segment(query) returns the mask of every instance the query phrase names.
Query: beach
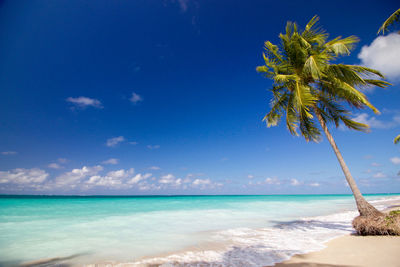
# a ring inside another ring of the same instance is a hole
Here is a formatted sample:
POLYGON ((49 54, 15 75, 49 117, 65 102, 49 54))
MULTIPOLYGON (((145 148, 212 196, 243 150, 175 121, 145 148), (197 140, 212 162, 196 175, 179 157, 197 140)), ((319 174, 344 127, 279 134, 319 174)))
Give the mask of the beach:
POLYGON ((399 254, 400 248, 400 237, 388 236, 365 236, 345 235, 347 236, 340 237, 328 242, 326 248, 320 251, 308 253, 308 254, 295 255, 289 260, 272 265, 276 267, 353 267, 357 266, 370 267, 377 267, 381 266, 388 267, 396 267, 400 266, 399 254))
MULTIPOLYGON (((322 266, 330 267, 338 266, 347 267, 355 266, 372 267, 380 266, 391 267, 396 267, 400 266, 400 263, 398 255, 400 250, 400 236, 360 236, 353 234, 339 237, 326 243, 326 248, 322 250, 305 254, 294 255, 291 259, 274 265, 276 267, 324 267, 322 266)), ((382 212, 389 212, 393 210, 400 210, 400 203, 392 202, 392 204, 382 212)))

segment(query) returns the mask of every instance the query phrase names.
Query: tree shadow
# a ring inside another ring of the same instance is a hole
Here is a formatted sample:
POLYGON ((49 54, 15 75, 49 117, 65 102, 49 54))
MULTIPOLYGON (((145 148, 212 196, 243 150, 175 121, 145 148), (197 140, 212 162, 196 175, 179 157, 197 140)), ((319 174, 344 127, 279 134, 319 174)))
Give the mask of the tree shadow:
POLYGON ((23 267, 50 267, 54 266, 61 267, 68 267, 72 266, 71 262, 68 262, 71 260, 87 254, 88 253, 82 253, 80 254, 75 254, 65 257, 60 257, 41 259, 33 261, 26 262, 16 261, 0 261, 0 267, 12 267, 10 266, 16 267, 14 266, 23 267))
POLYGON ((271 222, 275 224, 273 226, 274 228, 283 229, 300 229, 302 230, 307 229, 311 230, 317 228, 325 228, 330 229, 347 231, 351 231, 351 225, 347 224, 348 223, 334 222, 315 220, 294 220, 292 221, 273 221, 271 222))

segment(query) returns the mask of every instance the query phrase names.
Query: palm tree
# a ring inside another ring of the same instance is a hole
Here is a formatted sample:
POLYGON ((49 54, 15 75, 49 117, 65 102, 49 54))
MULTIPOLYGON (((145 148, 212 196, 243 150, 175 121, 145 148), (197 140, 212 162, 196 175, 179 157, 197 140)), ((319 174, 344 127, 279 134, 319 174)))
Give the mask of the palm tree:
POLYGON ((395 22, 398 21, 400 21, 400 9, 398 9, 385 21, 379 29, 378 31, 378 35, 381 31, 384 35, 384 31, 388 29, 387 28, 395 22))
POLYGON ((400 140, 400 133, 399 135, 395 137, 394 142, 394 144, 397 144, 400 140))
POLYGON ((308 141, 320 141, 321 133, 317 125, 319 123, 334 151, 355 198, 358 210, 362 216, 377 215, 381 213, 365 200, 357 186, 331 134, 328 129, 327 124, 332 123, 337 127, 342 123, 350 129, 365 131, 369 126, 353 120, 350 116, 349 108, 360 109, 366 107, 370 108, 376 113, 380 113, 357 88, 372 86, 384 87, 390 84, 386 82, 373 77, 384 77, 379 71, 361 66, 341 64, 334 64, 333 61, 342 55, 348 55, 353 47, 358 41, 358 37, 352 36, 345 38, 338 37, 327 42, 328 34, 322 29, 317 26, 318 17, 314 16, 307 24, 304 31, 300 33, 296 24, 288 22, 286 28, 286 33, 278 35, 281 41, 280 47, 269 42, 265 42, 265 50, 263 54, 265 65, 257 67, 257 71, 262 73, 273 81, 272 90, 273 98, 271 102, 271 109, 264 118, 268 127, 277 125, 283 115, 286 119, 286 125, 291 134, 299 135, 298 131, 308 141))

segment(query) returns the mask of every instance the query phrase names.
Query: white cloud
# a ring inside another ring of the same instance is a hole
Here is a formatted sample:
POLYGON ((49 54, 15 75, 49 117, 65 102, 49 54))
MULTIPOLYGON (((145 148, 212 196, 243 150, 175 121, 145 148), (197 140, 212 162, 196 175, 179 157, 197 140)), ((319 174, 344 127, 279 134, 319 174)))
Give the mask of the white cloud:
POLYGON ((68 97, 66 100, 66 101, 71 103, 77 107, 81 108, 92 107, 99 108, 103 108, 102 104, 99 100, 91 98, 81 96, 79 97, 74 98, 72 97, 68 97))
POLYGON ((135 169, 131 168, 127 170, 122 169, 114 171, 111 171, 107 173, 107 176, 112 177, 114 179, 119 179, 126 178, 134 174, 134 170, 135 169))
POLYGON ((57 161, 60 163, 64 164, 68 162, 68 160, 64 158, 59 158, 57 161))
POLYGON ((301 184, 297 179, 291 179, 290 181, 290 185, 295 186, 297 186, 301 184))
POLYGON ((211 180, 209 179, 195 179, 192 184, 195 186, 200 186, 209 185, 211 184, 211 180))
MULTIPOLYGON (((168 174, 163 176, 159 179, 159 183, 164 184, 176 184, 176 181, 179 179, 176 179, 174 175, 170 174, 168 174)), ((180 180, 179 183, 180 185, 180 180)))
POLYGON ((374 178, 384 178, 387 176, 385 174, 381 172, 378 172, 374 174, 373 177, 374 178))
MULTIPOLYGON (((41 191, 57 190, 61 189, 65 191, 74 190, 84 191, 98 187, 103 187, 109 189, 127 189, 135 187, 140 190, 157 190, 161 189, 160 184, 149 183, 146 181, 156 181, 156 178, 152 177, 152 173, 135 173, 133 168, 127 169, 123 169, 111 171, 103 175, 101 172, 105 169, 100 165, 90 167, 86 166, 80 168, 73 169, 58 176, 53 179, 47 179, 49 175, 46 171, 37 168, 29 169, 24 169, 20 168, 8 171, 0 171, 0 184, 11 187, 16 190, 31 188, 41 191)), ((182 184, 182 179, 177 179, 174 177, 168 176, 162 178, 171 180, 170 185, 174 186, 178 186, 182 184)))
POLYGON ((185 178, 183 181, 183 183, 191 183, 192 180, 189 178, 185 178))
POLYGON ((398 165, 400 164, 400 158, 398 157, 394 157, 390 158, 390 160, 393 164, 398 165))
POLYGON ((161 185, 149 184, 145 181, 138 184, 138 189, 142 191, 155 190, 159 190, 163 187, 159 186, 161 185))
POLYGON ((250 174, 246 177, 249 179, 253 179, 254 177, 255 176, 250 174))
POLYGON ((280 185, 280 180, 278 178, 274 177, 275 178, 269 178, 269 177, 265 179, 265 183, 267 184, 271 184, 280 185))
POLYGON ((55 179, 56 186, 60 187, 68 185, 72 187, 76 187, 82 180, 90 176, 92 176, 96 175, 101 171, 103 170, 103 167, 99 165, 91 167, 89 167, 84 166, 80 169, 74 169, 59 176, 55 179))
POLYGON ((3 155, 14 155, 18 153, 14 151, 13 151, 4 151, 0 153, 3 155))
POLYGON ((110 158, 110 159, 103 161, 102 164, 111 165, 115 165, 119 163, 119 160, 115 158, 110 158))
POLYGON ((115 189, 126 188, 130 188, 134 184, 141 180, 146 179, 151 176, 151 174, 141 175, 143 174, 138 174, 134 176, 134 170, 135 169, 131 168, 127 170, 122 169, 108 172, 105 176, 96 175, 90 177, 86 183, 89 187, 94 186, 101 186, 115 189))
POLYGON ((132 145, 137 145, 139 143, 135 141, 130 141, 132 142, 127 142, 132 145))
POLYGON ((161 168, 157 166, 152 166, 148 168, 151 170, 160 170, 161 168))
POLYGON ((105 176, 95 175, 90 177, 85 183, 86 187, 89 188, 93 187, 98 186, 106 187, 112 189, 125 189, 130 188, 134 185, 151 177, 152 175, 151 173, 141 174, 139 173, 135 175, 134 168, 127 169, 129 170, 122 169, 108 172, 105 176))
POLYGON ((397 33, 392 33, 386 36, 379 36, 372 42, 370 46, 364 45, 361 50, 358 57, 362 62, 362 64, 380 71, 390 79, 393 80, 400 78, 400 35, 397 33))
POLYGON ((27 169, 21 168, 17 168, 9 171, 0 171, 0 183, 7 183, 22 184, 43 183, 47 178, 49 174, 45 171, 37 168, 27 169))
POLYGON ((141 174, 140 173, 136 175, 126 183, 131 184, 135 184, 139 182, 147 179, 151 177, 152 175, 151 173, 141 174))
POLYGON ((158 149, 160 148, 160 145, 147 145, 147 148, 151 150, 158 149))
POLYGON ((55 169, 60 169, 64 167, 57 163, 50 163, 48 166, 48 168, 55 169))
POLYGON ((381 164, 376 162, 372 162, 371 165, 371 166, 375 167, 379 167, 383 165, 381 164))
POLYGON ((118 177, 109 176, 105 176, 95 175, 96 176, 91 176, 89 180, 86 183, 92 186, 103 186, 111 188, 115 187, 118 188, 122 187, 123 183, 121 179, 118 177))
POLYGON ((50 163, 48 166, 48 168, 55 169, 61 169, 65 167, 61 165, 64 164, 68 162, 68 160, 64 158, 59 158, 57 159, 58 163, 56 162, 50 163))
POLYGON ((366 124, 370 126, 370 128, 383 129, 388 129, 396 127, 400 125, 400 115, 396 114, 397 115, 393 116, 391 121, 383 121, 379 120, 375 117, 371 116, 371 117, 366 113, 361 113, 354 118, 352 119, 360 123, 366 124))
POLYGON ((319 187, 320 185, 320 184, 316 182, 314 183, 310 183, 309 185, 313 187, 319 187))
POLYGON ((125 139, 123 136, 121 136, 117 137, 111 138, 107 140, 106 145, 109 147, 114 147, 120 143, 126 140, 125 139))
POLYGON ((137 104, 139 102, 143 101, 143 98, 139 95, 134 92, 133 91, 131 98, 129 99, 132 103, 137 104))

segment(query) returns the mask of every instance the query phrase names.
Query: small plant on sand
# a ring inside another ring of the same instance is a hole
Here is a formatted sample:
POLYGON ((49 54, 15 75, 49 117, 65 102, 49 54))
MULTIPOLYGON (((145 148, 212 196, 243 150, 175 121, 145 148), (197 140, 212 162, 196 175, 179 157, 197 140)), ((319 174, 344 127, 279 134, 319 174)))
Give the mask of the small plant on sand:
POLYGON ((264 118, 268 127, 277 125, 282 117, 286 117, 286 125, 290 133, 294 135, 299 135, 298 131, 308 141, 319 141, 321 137, 321 129, 325 134, 334 151, 349 185, 353 193, 360 215, 368 220, 385 216, 365 200, 357 186, 328 128, 328 124, 332 124, 337 128, 342 123, 350 129, 364 131, 370 127, 352 119, 350 110, 368 107, 376 113, 380 113, 358 89, 370 86, 387 87, 389 83, 380 79, 384 77, 379 71, 362 66, 355 65, 339 64, 334 63, 340 56, 349 55, 351 50, 358 41, 358 37, 352 36, 345 38, 338 37, 328 41, 328 34, 316 24, 319 19, 316 15, 309 21, 304 30, 300 31, 295 23, 287 22, 286 33, 278 35, 281 41, 280 47, 269 42, 265 42, 265 52, 263 56, 266 65, 257 67, 257 71, 273 80, 272 90, 273 98, 271 102, 271 109, 264 118))

